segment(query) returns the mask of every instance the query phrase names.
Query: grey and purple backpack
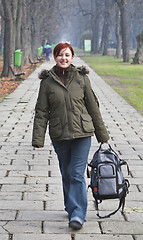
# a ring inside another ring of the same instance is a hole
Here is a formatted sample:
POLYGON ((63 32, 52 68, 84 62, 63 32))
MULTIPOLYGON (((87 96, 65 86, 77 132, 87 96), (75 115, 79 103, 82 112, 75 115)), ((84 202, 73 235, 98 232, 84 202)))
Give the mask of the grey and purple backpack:
POLYGON ((129 175, 129 168, 127 162, 120 159, 116 152, 112 149, 110 145, 108 144, 109 147, 106 149, 102 149, 102 143, 99 148, 94 154, 92 161, 87 165, 91 167, 91 171, 89 176, 89 169, 88 172, 88 177, 90 177, 90 183, 89 187, 92 189, 92 193, 95 200, 95 204, 97 212, 97 216, 100 218, 104 218, 109 217, 114 214, 122 207, 122 213, 123 213, 125 202, 125 198, 128 193, 128 189, 130 185, 128 180, 124 178, 121 166, 126 164, 128 173, 129 175), (118 198, 119 200, 119 205, 117 209, 109 214, 105 216, 100 216, 99 211, 98 205, 104 200, 107 199, 115 199, 118 198))

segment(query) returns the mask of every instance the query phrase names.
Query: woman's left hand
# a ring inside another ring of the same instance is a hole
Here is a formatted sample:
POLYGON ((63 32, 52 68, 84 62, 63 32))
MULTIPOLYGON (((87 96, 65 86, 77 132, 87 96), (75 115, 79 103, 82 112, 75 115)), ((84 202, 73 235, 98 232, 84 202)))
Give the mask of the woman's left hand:
POLYGON ((103 141, 105 142, 101 142, 101 144, 104 144, 109 142, 107 141, 103 141))

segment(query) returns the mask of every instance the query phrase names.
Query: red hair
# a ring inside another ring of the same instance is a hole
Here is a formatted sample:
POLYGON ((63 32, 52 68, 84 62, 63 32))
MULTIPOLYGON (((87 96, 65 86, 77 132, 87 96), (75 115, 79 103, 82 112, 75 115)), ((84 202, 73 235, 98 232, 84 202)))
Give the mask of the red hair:
POLYGON ((67 48, 69 48, 71 51, 73 57, 74 55, 74 51, 70 44, 66 43, 60 43, 56 45, 53 51, 53 52, 54 57, 57 57, 62 49, 67 48))

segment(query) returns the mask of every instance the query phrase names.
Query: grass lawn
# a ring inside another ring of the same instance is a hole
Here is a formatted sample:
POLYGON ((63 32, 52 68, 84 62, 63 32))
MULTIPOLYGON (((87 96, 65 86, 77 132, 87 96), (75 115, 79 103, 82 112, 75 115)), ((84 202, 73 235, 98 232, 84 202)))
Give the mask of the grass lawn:
POLYGON ((123 63, 123 60, 120 58, 118 59, 112 56, 98 56, 94 55, 96 56, 86 56, 81 58, 86 62, 94 69, 95 69, 96 73, 100 76, 113 88, 130 104, 140 113, 143 115, 143 65, 135 65, 131 64, 131 62, 127 63, 123 63))

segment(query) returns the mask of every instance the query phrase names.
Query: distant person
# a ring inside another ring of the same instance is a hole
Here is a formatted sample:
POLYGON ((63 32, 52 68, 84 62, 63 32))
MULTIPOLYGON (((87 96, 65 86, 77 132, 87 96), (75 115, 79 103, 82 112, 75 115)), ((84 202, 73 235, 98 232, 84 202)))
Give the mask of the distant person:
POLYGON ((34 147, 41 148, 44 146, 44 141, 48 122, 49 124, 49 133, 53 146, 58 157, 60 170, 61 171, 63 187, 65 210, 67 211, 69 219, 69 227, 75 229, 80 229, 82 228, 86 218, 87 206, 87 196, 86 185, 84 177, 89 152, 91 144, 91 136, 95 135, 98 141, 99 142, 103 143, 108 141, 109 137, 108 133, 104 124, 100 113, 98 101, 91 87, 89 79, 87 75, 87 70, 84 68, 78 68, 71 64, 74 57, 74 52, 72 47, 67 43, 59 43, 53 50, 54 57, 56 64, 51 70, 43 70, 39 76, 40 79, 42 79, 35 109, 35 116, 33 130, 33 137, 32 144, 34 147))
POLYGON ((48 42, 44 47, 43 50, 43 55, 45 52, 46 56, 46 60, 49 61, 50 61, 50 54, 52 53, 52 49, 50 44, 49 46, 48 42))

